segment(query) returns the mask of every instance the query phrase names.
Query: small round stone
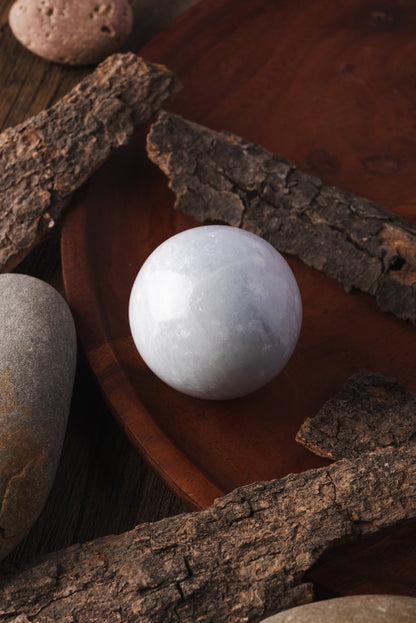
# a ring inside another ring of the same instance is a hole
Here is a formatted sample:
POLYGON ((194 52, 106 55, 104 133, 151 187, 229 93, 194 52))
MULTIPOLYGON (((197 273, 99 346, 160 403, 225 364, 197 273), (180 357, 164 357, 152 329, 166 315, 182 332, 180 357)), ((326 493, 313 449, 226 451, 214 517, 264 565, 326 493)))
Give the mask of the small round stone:
POLYGON ((72 65, 84 65, 96 63, 120 49, 127 39, 132 29, 133 15, 131 7, 127 0, 16 0, 9 13, 9 22, 12 32, 22 45, 38 56, 50 61, 72 65))
POLYGON ((76 333, 71 313, 67 304, 59 293, 47 283, 30 276, 11 273, 0 275, 0 560, 4 557, 27 533, 41 512, 53 483, 63 443, 73 386, 76 361, 76 333))
POLYGON ((280 613, 263 620, 263 623, 414 623, 416 619, 416 598, 402 596, 380 595, 357 595, 337 598, 299 606, 280 613))
POLYGON ((144 361, 158 377, 174 388, 191 396, 207 399, 229 399, 243 396, 260 388, 276 376, 290 358, 298 339, 302 316, 301 298, 295 278, 285 259, 265 240, 253 234, 235 227, 212 225, 191 229, 169 238, 152 253, 141 268, 132 289, 129 307, 130 326, 135 344, 144 361))

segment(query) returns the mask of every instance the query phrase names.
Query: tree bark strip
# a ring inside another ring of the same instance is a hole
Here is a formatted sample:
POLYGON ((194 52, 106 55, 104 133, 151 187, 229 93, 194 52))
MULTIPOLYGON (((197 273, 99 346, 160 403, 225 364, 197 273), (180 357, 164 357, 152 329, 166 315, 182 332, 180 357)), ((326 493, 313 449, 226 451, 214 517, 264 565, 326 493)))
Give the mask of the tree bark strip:
POLYGON ((362 198, 334 187, 325 186, 321 181, 300 171, 283 156, 273 154, 261 147, 229 133, 219 133, 163 111, 148 135, 148 154, 170 179, 170 185, 177 197, 175 207, 200 221, 220 221, 249 230, 263 237, 281 251, 296 255, 308 264, 340 282, 349 290, 355 288, 375 296, 380 307, 416 324, 416 228, 382 207, 362 198))
POLYGON ((316 454, 335 460, 358 457, 363 453, 386 447, 399 447, 416 442, 416 394, 408 391, 395 380, 380 374, 361 371, 347 381, 336 396, 326 402, 320 411, 312 418, 306 419, 297 433, 296 440, 316 454))
POLYGON ((257 483, 239 488, 219 499, 209 509, 162 520, 153 524, 145 524, 119 536, 108 537, 52 554, 32 566, 0 578, 0 616, 2 622, 27 621, 42 623, 53 621, 85 623, 134 622, 253 622, 273 613, 312 600, 312 587, 301 579, 323 553, 333 546, 415 518, 416 514, 416 448, 413 444, 400 449, 389 448, 366 454, 357 459, 338 461, 329 467, 312 470, 273 481, 257 483))
POLYGON ((114 55, 108 58, 55 105, 17 126, 9 128, 0 135, 0 270, 4 272, 13 268, 57 221, 68 204, 73 193, 109 155, 114 149, 127 143, 137 126, 147 121, 179 87, 175 76, 163 66, 149 63, 131 53, 114 55))

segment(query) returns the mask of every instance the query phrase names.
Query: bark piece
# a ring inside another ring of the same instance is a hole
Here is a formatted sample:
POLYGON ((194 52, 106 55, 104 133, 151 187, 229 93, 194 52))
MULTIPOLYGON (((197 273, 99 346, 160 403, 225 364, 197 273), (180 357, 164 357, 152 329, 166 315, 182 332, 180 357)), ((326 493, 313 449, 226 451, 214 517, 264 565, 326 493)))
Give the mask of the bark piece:
POLYGON ((324 552, 334 545, 416 518, 416 446, 389 448, 366 454, 352 461, 339 461, 329 467, 311 470, 273 481, 244 486, 219 499, 209 509, 139 526, 126 534, 101 539, 52 554, 30 567, 0 579, 0 618, 5 623, 24 616, 34 623, 57 621, 88 623, 137 622, 253 622, 281 610, 310 601, 312 597, 311 586, 303 581, 304 575, 324 552))
POLYGON ((356 288, 375 296, 380 307, 416 324, 416 228, 382 207, 368 200, 334 187, 325 186, 321 181, 300 171, 285 157, 273 154, 261 147, 229 133, 219 133, 164 111, 153 126, 148 137, 148 154, 170 179, 170 186, 177 195, 176 208, 201 221, 220 221, 249 230, 265 238, 280 251, 296 255, 306 263, 342 283, 347 290, 356 288))
POLYGON ((131 53, 113 55, 107 59, 54 106, 16 126, 9 128, 0 135, 0 268, 3 272, 13 268, 57 221, 68 204, 73 193, 110 154, 114 149, 127 143, 137 126, 147 121, 177 89, 178 82, 175 76, 163 66, 149 63, 131 53))
POLYGON ((347 380, 337 395, 326 402, 316 416, 306 419, 297 433, 296 440, 316 454, 336 460, 343 458, 359 457, 362 453, 390 446, 399 447, 416 441, 416 394, 408 391, 393 379, 380 374, 362 371, 347 380))

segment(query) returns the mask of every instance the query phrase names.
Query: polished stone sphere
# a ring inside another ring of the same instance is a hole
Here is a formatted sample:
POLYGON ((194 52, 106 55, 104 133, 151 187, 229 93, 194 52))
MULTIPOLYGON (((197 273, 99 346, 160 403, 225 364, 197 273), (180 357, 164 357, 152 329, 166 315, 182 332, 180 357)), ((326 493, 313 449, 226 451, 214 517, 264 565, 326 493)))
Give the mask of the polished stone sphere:
POLYGON ((256 235, 235 227, 218 225, 209 225, 194 228, 173 236, 160 245, 146 260, 136 278, 131 293, 129 307, 130 326, 135 344, 144 361, 157 376, 173 388, 191 396, 206 399, 227 399, 241 397, 258 389, 271 380, 283 367, 291 356, 298 339, 302 317, 302 304, 297 283, 287 262, 268 242, 256 235))

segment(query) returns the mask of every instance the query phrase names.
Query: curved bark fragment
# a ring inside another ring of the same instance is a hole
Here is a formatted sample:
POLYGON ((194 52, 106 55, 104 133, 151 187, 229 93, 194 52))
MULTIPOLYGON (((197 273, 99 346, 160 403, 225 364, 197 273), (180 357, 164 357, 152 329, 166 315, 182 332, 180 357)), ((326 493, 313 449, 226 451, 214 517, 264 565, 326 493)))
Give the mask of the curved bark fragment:
POLYGON ((313 596, 311 585, 304 582, 303 577, 325 551, 336 545, 415 518, 416 514, 416 447, 412 445, 401 449, 389 448, 366 454, 357 459, 339 461, 328 467, 290 475, 280 480, 256 483, 236 489, 203 511, 187 514, 140 526, 122 535, 107 537, 52 554, 31 566, 0 578, 0 616, 2 621, 9 622, 20 616, 37 623, 44 623, 55 620, 83 623, 127 621, 156 622, 253 622, 273 613, 311 600, 313 596))
POLYGON ((358 457, 363 453, 386 447, 399 447, 416 442, 416 394, 408 391, 395 380, 378 373, 362 371, 347 380, 337 395, 327 401, 315 416, 306 420, 297 433, 296 440, 316 454, 335 460, 358 457))
POLYGON ((56 223, 69 203, 73 194, 116 148, 127 143, 138 126, 146 122, 178 88, 178 81, 174 74, 162 66, 146 62, 132 53, 111 55, 55 105, 18 125, 7 129, 0 136, 0 271, 5 272, 15 267, 56 223))
POLYGON ((302 172, 283 156, 273 154, 259 146, 227 132, 217 132, 162 110, 149 132, 147 147, 149 156, 169 178, 171 188, 176 194, 176 208, 200 221, 219 221, 249 230, 266 239, 280 251, 292 254, 341 283, 348 290, 355 288, 375 296, 381 308, 416 324, 416 228, 384 208, 366 199, 332 186, 326 186, 318 179, 302 172))

